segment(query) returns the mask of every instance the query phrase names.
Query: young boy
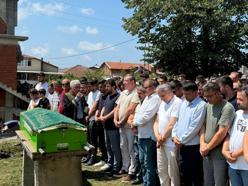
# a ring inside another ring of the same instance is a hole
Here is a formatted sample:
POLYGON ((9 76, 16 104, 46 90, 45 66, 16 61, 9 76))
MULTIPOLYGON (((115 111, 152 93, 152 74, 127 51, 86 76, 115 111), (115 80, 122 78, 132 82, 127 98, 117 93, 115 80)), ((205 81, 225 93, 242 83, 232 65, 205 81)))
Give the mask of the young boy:
POLYGON ((48 98, 45 97, 46 93, 46 90, 44 89, 40 89, 39 92, 39 99, 40 97, 39 102, 37 106, 38 107, 46 109, 49 109, 50 111, 50 103, 48 99, 48 98))

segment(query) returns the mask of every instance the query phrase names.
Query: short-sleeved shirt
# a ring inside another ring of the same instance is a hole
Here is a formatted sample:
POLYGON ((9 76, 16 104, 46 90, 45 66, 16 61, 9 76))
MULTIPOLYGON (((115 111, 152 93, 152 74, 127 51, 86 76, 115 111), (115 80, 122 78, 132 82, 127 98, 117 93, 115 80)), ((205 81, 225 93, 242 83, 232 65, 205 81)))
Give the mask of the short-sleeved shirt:
MULTIPOLYGON (((127 109, 131 102, 132 103, 137 103, 138 105, 139 101, 139 98, 137 92, 137 91, 135 88, 134 90, 130 92, 127 90, 122 91, 120 95, 120 96, 116 102, 117 105, 119 105, 119 121, 125 114, 127 109)), ((124 126, 129 128, 131 127, 127 124, 124 126)))
MULTIPOLYGON (((234 121, 230 135, 229 148, 230 152, 232 152, 239 149, 243 147, 243 141, 244 135, 246 130, 248 130, 248 114, 244 114, 243 110, 238 110, 236 113, 235 121, 234 121)), ((235 162, 231 163, 228 162, 230 166, 232 169, 241 170, 248 170, 248 162, 246 161, 245 160, 243 155, 240 155, 235 162)))
POLYGON ((44 99, 40 99, 38 105, 36 106, 42 108, 46 109, 50 109, 50 103, 48 99, 48 98, 45 97, 44 99))
MULTIPOLYGON (((166 129, 168 125, 169 120, 173 117, 178 118, 178 116, 181 103, 182 105, 182 100, 174 95, 172 99, 171 99, 169 103, 167 103, 163 101, 161 103, 158 111, 157 114, 159 121, 158 127, 158 131, 160 135, 164 135, 166 129)), ((170 147, 175 147, 175 144, 172 142, 171 135, 167 140, 165 144, 165 146, 170 147)))
POLYGON ((105 95, 101 94, 99 100, 98 105, 98 109, 100 113, 105 104, 106 99, 108 95, 105 95))
MULTIPOLYGON (((207 104, 206 126, 205 138, 205 142, 208 143, 209 143, 215 134, 218 130, 219 126, 227 126, 231 127, 233 120, 235 116, 235 112, 234 108, 231 103, 227 102, 228 101, 223 101, 222 103, 217 105, 207 104)), ((220 159, 224 159, 224 158, 221 152, 223 143, 220 143, 219 145, 209 152, 209 155, 213 158, 220 159)))
POLYGON ((227 101, 232 104, 236 112, 238 109, 237 100, 237 96, 236 95, 234 96, 227 101))
MULTIPOLYGON (((116 101, 119 97, 120 95, 118 92, 112 95, 108 95, 105 101, 105 106, 104 104, 105 110, 103 114, 104 116, 108 114, 113 111, 116 105, 116 101)), ((116 130, 120 129, 116 127, 113 120, 114 120, 114 118, 110 118, 105 121, 104 128, 107 130, 116 130)))
POLYGON ((41 89, 45 89, 46 91, 46 96, 47 98, 49 94, 48 89, 49 86, 47 82, 41 83, 43 82, 38 82, 40 83, 36 84, 35 89, 39 91, 41 89))
MULTIPOLYGON (((89 108, 90 109, 91 109, 94 103, 94 102, 99 101, 100 96, 101 94, 99 90, 94 91, 96 92, 91 91, 88 95, 87 103, 89 108)), ((95 120, 95 116, 94 115, 88 120, 95 120)))

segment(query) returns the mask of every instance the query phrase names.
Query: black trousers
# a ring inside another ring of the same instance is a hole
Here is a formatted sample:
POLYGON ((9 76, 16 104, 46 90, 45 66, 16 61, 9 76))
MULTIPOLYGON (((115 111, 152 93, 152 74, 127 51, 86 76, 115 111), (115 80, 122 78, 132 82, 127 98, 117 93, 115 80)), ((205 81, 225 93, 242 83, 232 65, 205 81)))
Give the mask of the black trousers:
POLYGON ((181 164, 181 168, 180 173, 182 170, 183 178, 182 177, 183 184, 185 186, 202 186, 203 184, 203 162, 202 157, 199 151, 200 147, 200 145, 193 145, 189 146, 182 146, 180 149, 180 154, 182 159, 181 164))
POLYGON ((94 120, 90 120, 92 121, 89 121, 88 130, 88 142, 95 147, 95 149, 92 153, 93 156, 96 156, 97 152, 97 148, 99 147, 101 152, 101 160, 106 161, 107 161, 107 152, 105 144, 104 129, 102 123, 98 123, 94 120))

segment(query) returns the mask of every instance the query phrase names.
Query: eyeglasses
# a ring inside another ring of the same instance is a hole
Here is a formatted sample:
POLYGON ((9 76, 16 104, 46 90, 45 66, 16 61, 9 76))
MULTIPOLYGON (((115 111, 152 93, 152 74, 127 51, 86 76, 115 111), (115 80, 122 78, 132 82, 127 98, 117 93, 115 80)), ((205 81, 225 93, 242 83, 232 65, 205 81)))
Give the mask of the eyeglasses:
POLYGON ((144 87, 144 89, 147 89, 151 87, 152 86, 147 86, 149 87, 144 87))
POLYGON ((63 84, 61 85, 63 86, 69 86, 69 83, 65 83, 63 84))

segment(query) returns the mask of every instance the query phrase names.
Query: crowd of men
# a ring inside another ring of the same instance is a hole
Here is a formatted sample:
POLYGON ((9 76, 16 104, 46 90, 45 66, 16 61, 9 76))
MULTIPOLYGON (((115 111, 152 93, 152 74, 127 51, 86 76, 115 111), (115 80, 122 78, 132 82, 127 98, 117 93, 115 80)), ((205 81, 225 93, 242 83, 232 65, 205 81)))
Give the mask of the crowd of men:
POLYGON ((177 186, 181 185, 188 186, 224 186, 230 184, 234 186, 248 186, 248 91, 247 80, 241 78, 237 72, 233 72, 229 75, 207 79, 199 75, 194 81, 190 80, 182 73, 177 80, 168 80, 164 75, 155 79, 150 79, 148 74, 144 75, 140 83, 136 82, 134 76, 130 74, 125 75, 122 81, 111 79, 99 81, 95 80, 72 80, 64 79, 61 84, 54 80, 49 86, 45 81, 43 73, 39 75, 39 83, 30 92, 31 101, 28 109, 39 107, 56 111, 87 126, 87 142, 95 147, 87 157, 82 158, 82 163, 91 166, 99 166, 99 170, 105 172, 107 176, 123 175, 122 182, 129 182, 146 186, 177 186), (97 162, 98 148, 101 160, 97 162))

